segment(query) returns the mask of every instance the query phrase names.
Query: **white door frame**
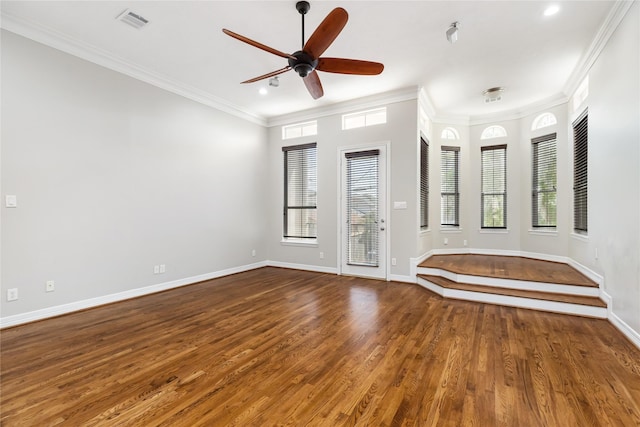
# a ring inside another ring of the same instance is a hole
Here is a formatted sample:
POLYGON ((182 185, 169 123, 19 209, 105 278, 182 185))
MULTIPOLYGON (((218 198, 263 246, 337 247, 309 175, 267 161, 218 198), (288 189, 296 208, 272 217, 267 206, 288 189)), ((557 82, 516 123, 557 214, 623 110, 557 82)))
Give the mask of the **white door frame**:
POLYGON ((337 258, 338 274, 355 274, 350 272, 345 272, 345 267, 343 263, 343 257, 345 250, 343 238, 344 225, 343 210, 344 187, 343 165, 346 153, 371 150, 380 150, 380 166, 384 168, 384 180, 380 182, 379 190, 384 196, 384 200, 380 210, 381 215, 385 221, 384 231, 378 231, 385 234, 383 239, 381 239, 384 243, 380 253, 380 261, 381 265, 375 274, 370 275, 366 274, 362 274, 362 276, 376 278, 384 280, 390 280, 390 244, 389 240, 390 220, 389 196, 390 180, 390 142, 388 141, 370 143, 338 147, 338 156, 337 163, 338 167, 337 192, 338 196, 337 223, 337 258))

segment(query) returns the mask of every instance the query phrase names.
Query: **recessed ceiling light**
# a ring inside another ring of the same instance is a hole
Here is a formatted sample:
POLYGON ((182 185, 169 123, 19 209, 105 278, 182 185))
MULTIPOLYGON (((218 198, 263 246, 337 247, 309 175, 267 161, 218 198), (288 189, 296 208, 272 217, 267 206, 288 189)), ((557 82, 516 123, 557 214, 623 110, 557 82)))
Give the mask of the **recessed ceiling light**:
POLYGON ((501 96, 504 89, 503 87, 493 87, 483 91, 483 95, 485 99, 485 103, 490 103, 499 101, 502 99, 501 96))
POLYGON ((560 9, 558 5, 551 5, 547 7, 544 12, 544 16, 550 16, 554 15, 559 12, 560 9))
POLYGON ((259 89, 259 93, 262 95, 266 95, 268 92, 269 91, 265 88, 263 87, 259 89))

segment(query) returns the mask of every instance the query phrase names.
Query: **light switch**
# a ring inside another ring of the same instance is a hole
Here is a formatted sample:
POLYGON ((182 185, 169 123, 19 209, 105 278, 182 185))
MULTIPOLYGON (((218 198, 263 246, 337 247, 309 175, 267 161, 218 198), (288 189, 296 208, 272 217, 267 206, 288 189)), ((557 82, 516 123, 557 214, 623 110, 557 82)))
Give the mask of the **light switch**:
POLYGON ((394 201, 394 209, 407 209, 407 202, 405 201, 394 201))
POLYGON ((17 196, 15 195, 6 195, 5 199, 7 208, 13 208, 17 207, 17 196))

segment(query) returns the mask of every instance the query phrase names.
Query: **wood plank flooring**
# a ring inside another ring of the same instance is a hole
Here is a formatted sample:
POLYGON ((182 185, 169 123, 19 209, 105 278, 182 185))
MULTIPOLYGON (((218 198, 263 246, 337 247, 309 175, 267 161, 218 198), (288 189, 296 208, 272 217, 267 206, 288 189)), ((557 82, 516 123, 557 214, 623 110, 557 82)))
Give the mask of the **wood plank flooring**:
POLYGON ((537 282, 563 284, 592 287, 599 287, 596 283, 566 264, 521 257, 472 254, 458 254, 454 255, 434 255, 422 262, 419 267, 437 268, 459 274, 505 279, 522 280, 537 282))
POLYGON ((640 352, 607 321, 445 299, 414 285, 273 268, 263 268, 182 288, 0 331, 1 359, 0 420, 3 426, 371 426, 640 426, 640 352))

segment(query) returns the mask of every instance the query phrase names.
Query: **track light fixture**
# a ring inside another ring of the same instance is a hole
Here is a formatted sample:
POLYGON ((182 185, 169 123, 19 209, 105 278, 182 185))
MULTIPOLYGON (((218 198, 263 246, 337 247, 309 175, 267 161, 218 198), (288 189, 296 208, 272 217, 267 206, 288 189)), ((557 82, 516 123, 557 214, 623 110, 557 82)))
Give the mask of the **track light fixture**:
POLYGON ((448 41, 452 44, 456 42, 458 38, 458 30, 460 27, 459 21, 458 23, 457 21, 452 23, 446 32, 446 37, 448 41))

